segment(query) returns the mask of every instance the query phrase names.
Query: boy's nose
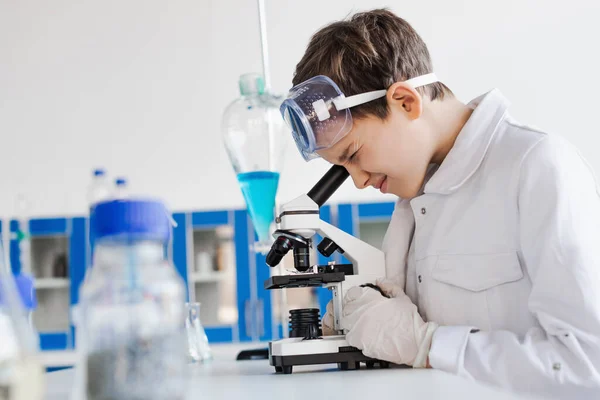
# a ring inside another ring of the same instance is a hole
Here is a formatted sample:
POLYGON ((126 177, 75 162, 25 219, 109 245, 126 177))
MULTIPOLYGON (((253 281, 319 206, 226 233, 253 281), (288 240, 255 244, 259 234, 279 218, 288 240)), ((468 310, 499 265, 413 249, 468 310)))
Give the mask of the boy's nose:
POLYGON ((360 189, 364 189, 367 185, 370 175, 365 171, 357 167, 353 166, 345 166, 349 173, 352 178, 356 188, 360 189))

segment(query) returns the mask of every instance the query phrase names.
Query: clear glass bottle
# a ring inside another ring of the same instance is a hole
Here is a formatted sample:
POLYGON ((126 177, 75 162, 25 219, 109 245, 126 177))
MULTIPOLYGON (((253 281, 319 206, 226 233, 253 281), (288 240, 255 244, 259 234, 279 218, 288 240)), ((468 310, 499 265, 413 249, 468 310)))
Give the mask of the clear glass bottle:
POLYGON ((187 363, 185 329, 183 323, 185 316, 183 282, 166 256, 171 228, 166 209, 161 202, 131 199, 127 200, 113 200, 97 204, 94 209, 94 233, 96 240, 93 266, 88 280, 81 289, 80 296, 81 325, 78 346, 81 346, 82 362, 81 387, 89 400, 109 399, 132 400, 175 400, 184 399, 187 388, 187 363))
POLYGON ((128 197, 129 197, 127 181, 124 177, 119 177, 115 179, 114 192, 114 199, 124 199, 128 197))
MULTIPOLYGON (((95 237, 94 239, 93 228, 94 223, 93 216, 93 210, 96 204, 110 199, 112 195, 112 189, 105 169, 101 168, 97 168, 92 171, 92 176, 87 189, 86 199, 88 207, 88 218, 86 219, 85 240, 86 245, 85 258, 85 267, 84 282, 88 281, 92 263, 93 252, 95 237)), ((80 321, 80 308, 78 303, 71 306, 71 317, 75 328, 75 341, 78 341, 79 332, 78 328, 80 321)))
POLYGON ((222 131, 224 143, 235 172, 261 246, 270 243, 270 226, 274 219, 274 209, 280 171, 286 145, 291 136, 279 110, 283 99, 265 91, 263 76, 256 74, 245 74, 239 78, 240 97, 229 104, 223 115, 222 124, 222 131))
POLYGON ((94 204, 104 201, 110 198, 112 190, 105 170, 101 168, 93 170, 92 178, 88 188, 87 199, 90 209, 91 209, 94 204))
POLYGON ((93 175, 87 190, 87 199, 89 214, 88 222, 86 232, 87 236, 86 240, 86 244, 88 244, 86 254, 86 277, 87 275, 87 269, 91 266, 92 260, 92 250, 94 241, 93 232, 93 223, 92 212, 95 205, 100 202, 110 199, 112 194, 112 189, 105 170, 101 168, 93 170, 93 175))
POLYGON ((45 383, 43 369, 37 355, 39 345, 38 338, 27 320, 28 311, 24 308, 4 250, 0 243, 0 400, 39 400, 43 398, 45 383))

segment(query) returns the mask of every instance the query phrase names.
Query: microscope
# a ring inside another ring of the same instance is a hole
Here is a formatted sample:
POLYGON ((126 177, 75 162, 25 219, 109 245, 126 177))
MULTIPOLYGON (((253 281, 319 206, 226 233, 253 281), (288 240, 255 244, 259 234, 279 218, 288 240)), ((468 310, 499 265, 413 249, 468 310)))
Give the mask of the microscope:
POLYGON ((375 285, 376 279, 385 277, 385 259, 382 251, 321 220, 319 216, 319 209, 349 176, 347 170, 341 166, 333 166, 309 192, 283 205, 276 219, 279 228, 272 234, 275 240, 266 258, 267 264, 272 267, 277 266, 289 251, 293 251, 294 267, 296 271, 286 275, 273 276, 264 282, 265 289, 275 289, 309 287, 327 287, 332 291, 334 336, 322 336, 319 309, 290 310, 290 338, 269 342, 269 360, 277 373, 291 374, 294 365, 337 364, 340 370, 359 369, 361 363, 365 363, 368 369, 376 365, 387 369, 389 363, 364 356, 361 351, 349 345, 345 338, 342 326, 342 317, 343 299, 347 291, 354 286, 368 286, 377 289, 375 285), (310 253, 313 248, 313 238, 317 233, 323 238, 316 248, 324 257, 329 257, 337 251, 345 256, 351 264, 337 264, 331 261, 326 265, 310 265, 310 253))

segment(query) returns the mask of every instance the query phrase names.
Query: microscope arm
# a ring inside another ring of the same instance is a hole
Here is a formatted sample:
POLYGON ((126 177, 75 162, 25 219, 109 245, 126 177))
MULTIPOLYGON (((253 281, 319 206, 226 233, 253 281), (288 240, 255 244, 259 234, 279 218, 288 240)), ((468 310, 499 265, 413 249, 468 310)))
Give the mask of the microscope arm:
POLYGON ((379 249, 363 241, 320 219, 317 204, 307 195, 303 195, 283 206, 283 212, 280 218, 280 229, 300 235, 306 238, 311 238, 317 233, 330 239, 344 251, 343 255, 353 263, 353 275, 347 275, 343 285, 342 295, 351 287, 366 283, 375 283, 376 278, 386 277, 385 258, 384 253, 379 249))
POLYGON ((379 249, 367 243, 360 240, 336 227, 319 219, 320 223, 316 230, 321 236, 330 238, 344 251, 343 255, 353 263, 354 267, 354 274, 364 276, 370 275, 378 278, 385 276, 385 260, 384 253, 379 249))

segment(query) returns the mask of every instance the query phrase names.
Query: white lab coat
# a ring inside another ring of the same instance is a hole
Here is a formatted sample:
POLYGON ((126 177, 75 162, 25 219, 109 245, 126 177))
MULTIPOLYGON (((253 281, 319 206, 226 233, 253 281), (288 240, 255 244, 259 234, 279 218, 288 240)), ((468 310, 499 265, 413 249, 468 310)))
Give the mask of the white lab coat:
MULTIPOLYGON (((507 114, 508 102, 496 89, 470 103, 475 110, 458 136, 454 146, 437 170, 432 169, 423 189, 423 194, 411 200, 398 200, 384 243, 387 275, 402 285, 425 319, 441 325, 434 335, 429 360, 432 367, 508 388, 562 398, 600 398, 600 203, 593 172, 574 147, 563 139, 518 124, 507 114)), ((595 127, 591 127, 590 134, 595 134, 595 127)))

